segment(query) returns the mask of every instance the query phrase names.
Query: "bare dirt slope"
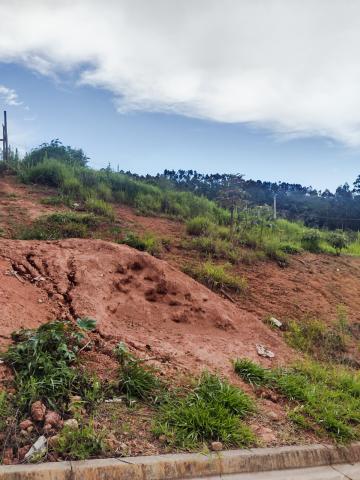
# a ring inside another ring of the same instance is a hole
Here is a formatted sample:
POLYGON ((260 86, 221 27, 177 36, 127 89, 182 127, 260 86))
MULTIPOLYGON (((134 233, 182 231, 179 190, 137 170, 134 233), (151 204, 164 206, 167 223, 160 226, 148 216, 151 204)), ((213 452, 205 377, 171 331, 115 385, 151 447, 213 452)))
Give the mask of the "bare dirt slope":
POLYGON ((231 370, 230 360, 238 356, 257 357, 255 344, 260 343, 275 351, 277 360, 283 362, 291 358, 291 352, 279 336, 262 323, 259 317, 242 309, 215 294, 165 262, 125 246, 97 240, 74 240, 53 242, 1 240, 0 245, 0 309, 2 313, 2 342, 8 340, 11 331, 23 326, 33 327, 52 318, 63 317, 74 318, 88 316, 97 319, 99 334, 107 340, 124 340, 134 345, 168 357, 174 365, 195 371, 208 367, 212 370, 218 368, 224 372, 231 370))

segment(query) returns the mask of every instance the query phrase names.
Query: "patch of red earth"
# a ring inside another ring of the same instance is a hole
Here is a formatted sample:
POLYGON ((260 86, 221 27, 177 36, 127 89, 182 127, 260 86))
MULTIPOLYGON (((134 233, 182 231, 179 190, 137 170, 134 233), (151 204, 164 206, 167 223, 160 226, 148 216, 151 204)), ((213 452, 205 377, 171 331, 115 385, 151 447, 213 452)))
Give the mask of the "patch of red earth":
POLYGON ((16 229, 25 225, 29 225, 34 220, 40 216, 45 214, 49 214, 59 210, 59 207, 55 207, 50 205, 45 205, 40 203, 41 199, 50 195, 57 195, 57 193, 51 189, 47 188, 41 188, 37 187, 33 189, 28 186, 18 183, 15 177, 7 176, 0 179, 0 228, 5 231, 7 235, 11 235, 15 233, 16 229))
MULTIPOLYGON (((89 316, 98 319, 98 331, 103 338, 131 342, 134 347, 161 356, 167 355, 175 365, 193 372, 202 370, 206 367, 230 373, 232 359, 238 356, 246 356, 257 359, 255 343, 263 343, 276 352, 276 362, 284 362, 292 357, 291 351, 277 334, 264 325, 258 317, 243 310, 223 299, 167 263, 123 245, 118 245, 96 240, 69 240, 54 242, 18 241, 0 240, 0 256, 3 262, 3 284, 11 282, 3 322, 9 326, 6 335, 23 324, 25 311, 17 302, 25 289, 30 289, 33 298, 29 303, 27 311, 33 319, 32 309, 47 308, 47 318, 37 316, 37 322, 46 321, 50 317, 57 318, 59 305, 62 309, 61 316, 76 317, 89 316), (5 274, 12 266, 24 282, 5 274), (45 280, 31 284, 39 276, 45 280)), ((270 365, 270 360, 264 360, 265 364, 270 365)))

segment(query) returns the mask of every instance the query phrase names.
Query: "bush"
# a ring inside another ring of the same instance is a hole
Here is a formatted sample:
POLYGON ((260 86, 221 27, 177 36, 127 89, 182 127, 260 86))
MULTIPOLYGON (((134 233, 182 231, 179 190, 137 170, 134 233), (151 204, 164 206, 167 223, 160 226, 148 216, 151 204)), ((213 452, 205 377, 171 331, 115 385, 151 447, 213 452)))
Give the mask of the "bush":
POLYGON ((220 441, 226 446, 246 446, 254 442, 254 436, 247 426, 242 423, 242 419, 255 410, 254 404, 250 398, 238 388, 232 386, 217 376, 204 373, 201 377, 198 384, 193 391, 183 398, 170 398, 160 409, 159 415, 155 420, 154 432, 158 435, 165 435, 169 443, 183 448, 192 449, 204 442, 220 441))
POLYGON ((237 374, 244 380, 248 383, 254 386, 259 386, 266 385, 269 381, 269 374, 264 368, 248 359, 245 358, 241 359, 237 359, 234 363, 234 369, 237 374))
POLYGON ((320 232, 316 230, 308 230, 308 231, 304 233, 301 239, 301 244, 304 249, 314 253, 317 253, 321 251, 320 245, 321 237, 320 232))
POLYGON ((205 217, 197 216, 188 221, 186 225, 186 229, 188 234, 197 236, 204 235, 208 234, 212 226, 212 225, 211 221, 207 218, 205 217))
POLYGON ((335 249, 337 255, 340 255, 342 249, 346 248, 348 244, 348 239, 345 233, 341 231, 337 231, 329 234, 327 238, 328 243, 335 249))
POLYGON ((227 272, 228 264, 222 265, 216 265, 210 262, 206 262, 205 264, 195 268, 190 266, 184 267, 184 272, 201 282, 211 289, 216 290, 228 289, 239 293, 245 291, 247 287, 246 279, 242 277, 237 277, 227 272))

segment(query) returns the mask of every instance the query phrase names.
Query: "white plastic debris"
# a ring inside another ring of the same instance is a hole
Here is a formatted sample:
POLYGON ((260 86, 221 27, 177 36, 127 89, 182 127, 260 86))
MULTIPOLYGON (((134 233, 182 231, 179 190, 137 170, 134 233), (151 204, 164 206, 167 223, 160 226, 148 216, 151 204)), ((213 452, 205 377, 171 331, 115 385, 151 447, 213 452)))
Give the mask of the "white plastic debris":
POLYGON ((256 348, 258 355, 263 356, 261 357, 274 358, 275 356, 275 354, 264 346, 265 345, 260 344, 256 344, 256 348))
POLYGON ((25 456, 25 460, 29 460, 35 455, 41 453, 41 454, 45 454, 47 449, 47 441, 46 437, 42 435, 37 440, 30 449, 25 456))
POLYGON ((121 403, 123 401, 122 398, 116 398, 118 397, 110 399, 105 399, 105 403, 121 403))
POLYGON ((271 317, 270 320, 271 323, 275 326, 279 328, 281 328, 283 324, 281 324, 283 323, 274 317, 271 317))

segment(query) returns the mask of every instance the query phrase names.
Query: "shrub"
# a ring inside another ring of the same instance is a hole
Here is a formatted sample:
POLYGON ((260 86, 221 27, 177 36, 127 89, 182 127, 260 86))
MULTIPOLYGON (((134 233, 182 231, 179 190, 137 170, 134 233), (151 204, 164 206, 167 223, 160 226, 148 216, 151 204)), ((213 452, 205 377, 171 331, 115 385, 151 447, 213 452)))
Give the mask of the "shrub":
POLYGON ((337 255, 340 255, 342 249, 347 248, 346 247, 348 243, 348 239, 345 233, 341 231, 337 231, 329 234, 327 238, 328 243, 335 249, 337 255))
POLYGON ((197 236, 204 235, 208 234, 211 228, 212 224, 210 220, 208 218, 200 216, 198 216, 189 220, 186 225, 186 229, 188 234, 197 236))
POLYGON ((237 292, 244 292, 248 286, 245 278, 235 276, 227 272, 228 264, 222 265, 217 265, 207 261, 206 263, 198 267, 194 267, 188 266, 184 268, 184 272, 201 282, 211 289, 216 290, 228 289, 237 292))
POLYGON ((315 230, 309 230, 303 234, 301 239, 301 243, 304 249, 309 251, 315 253, 319 252, 321 250, 320 247, 321 236, 319 231, 315 230))
POLYGON ((183 448, 192 449, 204 442, 220 441, 227 446, 245 446, 254 442, 254 436, 247 426, 240 421, 256 408, 250 398, 238 388, 232 386, 217 376, 204 373, 201 377, 195 389, 184 398, 172 397, 160 407, 160 411, 155 421, 154 432, 158 435, 165 435, 169 443, 183 448))

